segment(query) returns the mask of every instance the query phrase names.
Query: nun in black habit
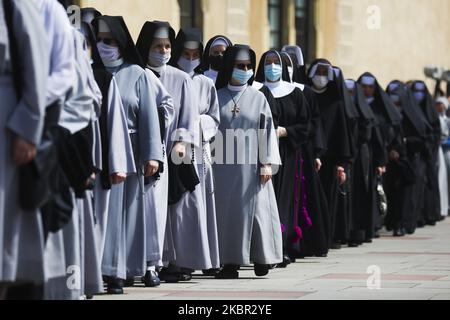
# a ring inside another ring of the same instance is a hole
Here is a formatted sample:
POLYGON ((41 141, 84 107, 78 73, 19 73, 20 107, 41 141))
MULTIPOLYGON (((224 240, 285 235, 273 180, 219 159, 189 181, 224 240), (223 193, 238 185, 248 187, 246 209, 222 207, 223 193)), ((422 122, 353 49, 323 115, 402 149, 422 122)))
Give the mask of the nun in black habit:
POLYGON ((333 68, 329 61, 322 59, 318 59, 313 62, 308 72, 308 85, 316 92, 317 103, 319 107, 324 133, 324 141, 327 148, 322 157, 322 161, 323 165, 320 171, 321 180, 328 200, 330 221, 329 232, 330 248, 340 249, 340 245, 333 242, 335 238, 336 221, 339 187, 345 183, 346 179, 345 168, 351 158, 351 148, 349 140, 349 131, 344 102, 337 84, 333 68))
POLYGON ((279 169, 273 180, 282 225, 285 261, 289 259, 287 256, 289 252, 299 251, 299 244, 303 235, 302 230, 311 227, 311 221, 308 215, 306 202, 302 205, 301 193, 303 173, 302 166, 302 148, 309 136, 309 122, 307 102, 301 90, 289 82, 284 81, 282 75, 287 69, 283 67, 283 61, 280 54, 276 51, 267 51, 261 58, 255 79, 269 89, 276 101, 277 110, 272 110, 272 114, 276 119, 280 153, 283 165, 279 169))
POLYGON ((233 43, 226 37, 221 35, 217 35, 210 39, 207 43, 203 52, 203 57, 201 65, 198 69, 199 73, 203 74, 209 78, 215 83, 217 79, 218 74, 222 67, 224 54, 228 47, 232 47, 233 43))
POLYGON ((103 14, 96 9, 92 7, 81 8, 81 21, 88 24, 89 25, 91 25, 93 20, 101 16, 103 14))
POLYGON ((300 258, 312 256, 323 257, 327 256, 329 248, 329 217, 327 199, 320 179, 319 172, 321 167, 321 163, 320 159, 325 149, 323 138, 323 132, 319 109, 316 100, 315 94, 311 88, 295 81, 296 78, 300 81, 299 71, 305 73, 301 68, 294 68, 298 64, 298 56, 302 56, 300 47, 294 47, 297 54, 293 53, 281 52, 285 70, 283 74, 284 81, 290 82, 302 90, 307 102, 308 112, 310 120, 310 129, 307 141, 302 147, 303 169, 305 179, 305 183, 302 192, 306 199, 308 211, 311 220, 312 226, 303 230, 303 238, 301 239, 299 252, 289 252, 290 259, 300 258), (292 67, 292 75, 289 68, 289 67, 292 67))
POLYGON ((353 167, 353 180, 352 184, 353 194, 352 198, 353 224, 350 235, 349 244, 350 247, 355 247, 362 244, 366 239, 366 230, 373 230, 373 210, 374 206, 372 203, 376 198, 374 184, 375 172, 374 168, 385 166, 385 150, 375 115, 368 105, 361 86, 355 80, 347 80, 346 85, 347 89, 350 94, 359 114, 358 135, 356 141, 356 150, 355 161, 353 167))
POLYGON ((333 67, 336 79, 336 82, 341 95, 341 98, 344 102, 345 112, 347 121, 349 138, 348 136, 351 157, 345 169, 347 177, 347 181, 339 188, 337 218, 336 216, 335 237, 334 242, 343 244, 348 242, 350 239, 350 233, 353 227, 353 212, 352 208, 353 188, 353 174, 356 157, 356 146, 358 135, 360 116, 346 87, 342 70, 338 67, 333 67))
POLYGON ((416 103, 416 108, 419 108, 431 128, 428 135, 425 152, 423 155, 424 160, 427 166, 425 175, 426 179, 426 187, 424 193, 424 200, 421 208, 419 212, 418 222, 418 226, 429 225, 433 226, 441 219, 440 216, 440 199, 438 175, 438 157, 441 138, 441 131, 439 115, 434 107, 433 99, 426 85, 423 81, 413 81, 410 86, 414 98, 416 103))
POLYGON ((388 199, 388 211, 385 223, 388 230, 394 229, 394 236, 402 236, 406 233, 413 233, 416 225, 418 201, 421 197, 418 186, 423 190, 424 163, 420 161, 420 153, 423 149, 425 143, 427 124, 424 118, 416 107, 411 93, 404 83, 394 79, 388 86, 386 91, 403 116, 402 127, 402 139, 398 139, 397 147, 394 152, 390 153, 388 166, 384 184, 388 199))
MULTIPOLYGON (((365 97, 367 102, 374 113, 378 122, 385 152, 388 152, 395 147, 396 139, 401 133, 401 128, 402 116, 389 97, 379 84, 375 77, 370 73, 366 72, 360 77, 358 81, 362 86, 365 97)), ((378 204, 379 203, 377 194, 375 194, 375 201, 372 202, 374 215, 374 221, 373 228, 366 230, 366 242, 370 242, 375 236, 376 232, 382 228, 381 213, 378 204)), ((376 189, 386 171, 387 158, 382 166, 375 166, 375 170, 374 174, 379 178, 374 180, 374 184, 372 188, 376 189)))

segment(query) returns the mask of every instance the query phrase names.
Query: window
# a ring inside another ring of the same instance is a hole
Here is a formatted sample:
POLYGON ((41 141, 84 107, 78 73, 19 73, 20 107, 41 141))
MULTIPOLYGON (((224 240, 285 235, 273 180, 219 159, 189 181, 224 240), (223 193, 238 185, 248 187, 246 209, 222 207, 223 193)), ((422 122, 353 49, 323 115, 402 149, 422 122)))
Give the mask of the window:
POLYGON ((314 0, 295 0, 296 22, 296 36, 297 44, 302 48, 304 55, 305 61, 312 61, 315 57, 315 40, 314 17, 314 0))
POLYGON ((282 38, 282 21, 281 17, 282 13, 282 0, 269 0, 269 10, 268 10, 270 29, 270 48, 279 50, 281 46, 282 38))
POLYGON ((202 12, 200 2, 202 0, 178 0, 180 9, 180 24, 181 28, 191 27, 202 28, 202 12))

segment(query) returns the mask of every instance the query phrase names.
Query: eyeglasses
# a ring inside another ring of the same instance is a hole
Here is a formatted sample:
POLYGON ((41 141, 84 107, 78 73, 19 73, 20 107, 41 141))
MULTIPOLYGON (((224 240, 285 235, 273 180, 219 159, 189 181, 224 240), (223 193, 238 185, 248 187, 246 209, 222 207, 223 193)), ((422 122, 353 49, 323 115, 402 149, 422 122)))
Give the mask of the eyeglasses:
POLYGON ((114 39, 108 38, 104 38, 98 37, 97 40, 98 43, 102 42, 107 45, 114 45, 116 44, 116 40, 114 39))
POLYGON ((252 64, 237 64, 236 67, 241 70, 246 70, 244 69, 251 70, 253 68, 252 64))

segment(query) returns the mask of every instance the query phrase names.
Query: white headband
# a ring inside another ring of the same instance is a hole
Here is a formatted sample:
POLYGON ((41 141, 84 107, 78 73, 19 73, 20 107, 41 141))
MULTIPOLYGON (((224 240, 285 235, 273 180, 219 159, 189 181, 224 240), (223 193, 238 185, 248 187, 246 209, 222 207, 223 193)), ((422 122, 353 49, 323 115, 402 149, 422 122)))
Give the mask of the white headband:
POLYGON ((213 41, 212 45, 211 43, 211 48, 215 47, 216 46, 223 46, 228 47, 228 43, 227 42, 224 38, 220 37, 213 41))
POLYGON ((362 79, 361 83, 364 85, 371 86, 375 85, 376 81, 376 79, 374 77, 370 76, 363 76, 362 79))
POLYGON ((186 41, 184 44, 184 48, 192 50, 195 50, 200 48, 200 43, 197 41, 186 41))
POLYGON ((250 54, 248 50, 242 49, 237 53, 235 60, 236 61, 247 61, 251 60, 250 54))
POLYGON ((87 23, 90 24, 91 24, 91 23, 95 18, 95 13, 91 11, 86 13, 85 13, 82 18, 82 21, 87 23))
POLYGON ((321 62, 316 64, 311 68, 311 70, 309 74, 309 78, 313 78, 316 74, 317 70, 319 66, 324 66, 328 68, 328 79, 329 81, 333 81, 334 79, 334 72, 332 67, 330 64, 322 63, 321 62))
POLYGON ((356 82, 353 80, 345 80, 345 83, 348 90, 352 90, 355 89, 356 85, 356 82))
POLYGON ((415 87, 416 90, 420 91, 424 91, 426 89, 425 84, 421 82, 417 82, 414 87, 415 87))
POLYGON ((304 59, 302 49, 298 46, 284 46, 282 50, 284 52, 286 52, 290 54, 294 54, 297 58, 299 67, 300 66, 304 66, 304 59))
POLYGON ((101 33, 110 33, 111 31, 110 27, 108 25, 104 20, 100 19, 98 25, 98 32, 101 33))
POLYGON ((448 99, 444 98, 445 97, 441 97, 436 100, 436 104, 442 104, 444 105, 446 110, 449 108, 449 103, 448 99))
POLYGON ((397 83, 391 83, 389 86, 389 91, 393 91, 397 89, 400 85, 397 83))
POLYGON ((167 27, 160 27, 155 33, 154 38, 163 39, 169 39, 169 28, 167 27))

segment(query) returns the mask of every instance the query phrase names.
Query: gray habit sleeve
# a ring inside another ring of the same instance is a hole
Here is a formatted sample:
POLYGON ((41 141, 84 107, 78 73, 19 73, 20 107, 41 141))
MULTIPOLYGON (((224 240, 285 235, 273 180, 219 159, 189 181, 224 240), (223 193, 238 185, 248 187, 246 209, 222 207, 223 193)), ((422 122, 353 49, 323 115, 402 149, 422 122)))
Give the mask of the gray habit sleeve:
POLYGON ((138 82, 138 91, 137 95, 139 98, 139 139, 142 165, 151 160, 163 162, 163 156, 161 146, 161 138, 158 113, 157 111, 156 98, 154 93, 151 89, 149 76, 148 72, 144 72, 138 82))
POLYGON ((8 121, 7 127, 21 137, 32 143, 37 144, 40 142, 43 128, 45 109, 45 100, 46 84, 48 69, 49 54, 46 45, 46 37, 43 22, 41 17, 33 3, 26 1, 16 1, 15 4, 19 10, 16 10, 13 18, 14 28, 14 35, 16 39, 17 48, 20 53, 20 64, 26 67, 27 75, 22 78, 22 90, 20 99, 13 113, 8 121))

